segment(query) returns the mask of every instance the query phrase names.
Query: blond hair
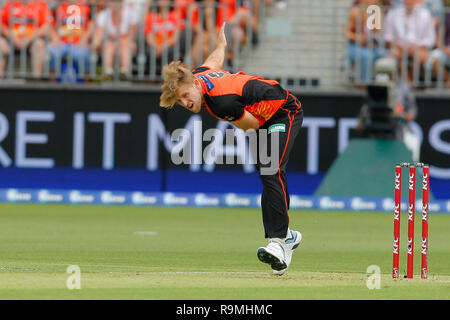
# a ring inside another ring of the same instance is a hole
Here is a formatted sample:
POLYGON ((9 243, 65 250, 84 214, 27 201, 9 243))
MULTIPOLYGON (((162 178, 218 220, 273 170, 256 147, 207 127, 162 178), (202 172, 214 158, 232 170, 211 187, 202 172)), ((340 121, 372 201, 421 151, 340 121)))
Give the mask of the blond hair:
POLYGON ((193 83, 194 79, 192 72, 188 69, 186 65, 180 61, 174 61, 169 64, 163 67, 162 74, 163 72, 164 82, 161 87, 162 91, 160 98, 160 106, 166 108, 172 108, 177 101, 176 97, 178 88, 183 84, 189 84, 193 83))

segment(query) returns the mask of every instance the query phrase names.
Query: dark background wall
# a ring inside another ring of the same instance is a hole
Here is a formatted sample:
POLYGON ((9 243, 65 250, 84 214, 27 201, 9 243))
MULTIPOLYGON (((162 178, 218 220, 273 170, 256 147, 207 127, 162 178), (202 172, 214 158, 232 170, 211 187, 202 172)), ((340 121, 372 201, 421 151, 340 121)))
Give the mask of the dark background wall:
MULTIPOLYGON (((170 191, 193 191, 228 192, 232 190, 243 192, 260 192, 259 179, 251 166, 233 165, 217 165, 210 170, 205 166, 174 165, 170 156, 170 134, 177 128, 187 128, 196 120, 201 120, 201 130, 224 126, 206 112, 194 115, 180 108, 165 110, 159 109, 159 90, 151 88, 56 87, 22 87, 0 87, 0 187, 47 187, 93 189, 170 191)), ((291 193, 312 194, 335 159, 346 140, 347 131, 342 129, 356 117, 364 100, 363 93, 339 93, 306 92, 297 94, 304 108, 305 122, 291 155, 288 170, 288 177, 291 193)), ((416 122, 423 139, 421 154, 423 162, 430 163, 435 174, 432 179, 436 197, 450 198, 450 99, 430 96, 423 96, 418 98, 419 114, 416 122)), ((351 128, 349 138, 361 136, 351 128)), ((203 148, 209 143, 203 141, 203 148)))

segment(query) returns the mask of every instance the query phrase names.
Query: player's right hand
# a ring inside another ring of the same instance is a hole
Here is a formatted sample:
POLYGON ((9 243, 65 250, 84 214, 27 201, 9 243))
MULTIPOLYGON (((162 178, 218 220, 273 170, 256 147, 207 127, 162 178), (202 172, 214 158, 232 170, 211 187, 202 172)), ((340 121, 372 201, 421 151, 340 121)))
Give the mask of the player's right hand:
POLYGON ((217 41, 218 45, 223 45, 225 47, 227 46, 227 42, 226 38, 225 33, 226 22, 224 22, 221 28, 220 28, 217 41))

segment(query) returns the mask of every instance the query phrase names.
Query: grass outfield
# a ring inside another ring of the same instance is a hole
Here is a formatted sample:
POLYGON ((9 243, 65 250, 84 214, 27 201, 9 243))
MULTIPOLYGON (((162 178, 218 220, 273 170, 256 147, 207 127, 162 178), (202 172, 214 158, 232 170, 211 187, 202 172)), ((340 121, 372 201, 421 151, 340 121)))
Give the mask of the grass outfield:
MULTIPOLYGON (((0 299, 257 299, 450 299, 450 215, 430 214, 430 275, 428 280, 419 279, 420 219, 416 219, 416 234, 415 279, 391 280, 393 216, 388 213, 297 211, 290 212, 291 227, 303 233, 302 245, 296 250, 289 272, 283 277, 272 276, 269 266, 260 263, 256 256, 256 248, 267 243, 264 239, 260 211, 255 209, 163 208, 149 207, 0 204, 0 299), (66 285, 67 275, 66 270, 69 265, 78 265, 81 269, 81 290, 67 290, 66 285), (382 273, 380 290, 369 290, 366 286, 368 265, 379 265, 382 273)), ((401 270, 405 270, 406 254, 406 215, 402 215, 401 270)))

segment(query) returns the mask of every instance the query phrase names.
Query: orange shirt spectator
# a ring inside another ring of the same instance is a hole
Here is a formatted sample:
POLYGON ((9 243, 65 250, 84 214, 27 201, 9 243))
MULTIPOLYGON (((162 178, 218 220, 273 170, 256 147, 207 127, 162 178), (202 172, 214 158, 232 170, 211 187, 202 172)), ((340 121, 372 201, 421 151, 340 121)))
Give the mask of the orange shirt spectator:
POLYGON ((147 16, 146 22, 145 33, 147 34, 154 33, 156 42, 157 45, 161 45, 165 42, 169 43, 173 41, 176 34, 181 28, 182 23, 181 22, 180 15, 175 11, 173 10, 168 13, 167 17, 163 17, 160 13, 153 12, 149 12, 147 16))
POLYGON ((235 14, 236 8, 236 0, 220 0, 218 5, 217 12, 216 23, 216 27, 220 28, 224 22, 232 20, 235 14))
POLYGON ((185 29, 188 20, 189 18, 192 25, 193 26, 197 26, 199 22, 199 9, 197 5, 195 4, 196 0, 175 0, 174 4, 175 10, 175 11, 179 13, 182 22, 181 29, 185 29))
MULTIPOLYGON (((230 40, 230 46, 227 47, 227 59, 231 60, 236 52, 238 52, 243 44, 247 41, 247 25, 251 25, 253 35, 252 40, 253 44, 257 44, 257 24, 258 22, 256 18, 250 10, 251 4, 249 0, 219 0, 216 19, 216 29, 220 29, 225 21, 229 25, 228 30, 224 31, 228 34, 227 36, 230 40)), ((257 0, 253 0, 254 7, 258 2, 257 0)))
POLYGON ((250 9, 250 5, 248 0, 219 0, 217 12, 216 27, 220 28, 224 22, 230 21, 234 19, 238 10, 246 11, 246 12, 250 9))
POLYGON ((2 26, 1 31, 6 38, 12 39, 15 51, 26 49, 31 56, 33 63, 32 62, 33 75, 38 78, 42 77, 45 59, 45 42, 42 38, 48 34, 48 27, 52 20, 52 15, 46 1, 24 0, 26 1, 7 1, 0 13, 0 18, 2 26))
POLYGON ((88 29, 89 23, 90 8, 87 4, 79 3, 69 4, 71 3, 64 2, 56 9, 55 14, 55 25, 56 31, 60 38, 63 43, 70 44, 78 44, 82 37, 83 33, 86 33, 88 29))
POLYGON ((4 26, 9 27, 16 38, 21 39, 33 35, 37 30, 40 27, 51 21, 51 13, 47 4, 45 1, 40 1, 24 3, 23 1, 7 1, 1 13, 1 21, 4 26))
POLYGON ((55 18, 53 23, 54 27, 51 31, 51 41, 46 48, 50 54, 50 69, 54 71, 58 64, 62 67, 63 63, 62 59, 69 56, 72 57, 72 61, 79 69, 82 64, 85 72, 89 71, 90 65, 90 51, 88 47, 88 43, 92 33, 91 23, 89 18, 90 8, 83 0, 66 0, 59 5, 54 11, 55 18))

